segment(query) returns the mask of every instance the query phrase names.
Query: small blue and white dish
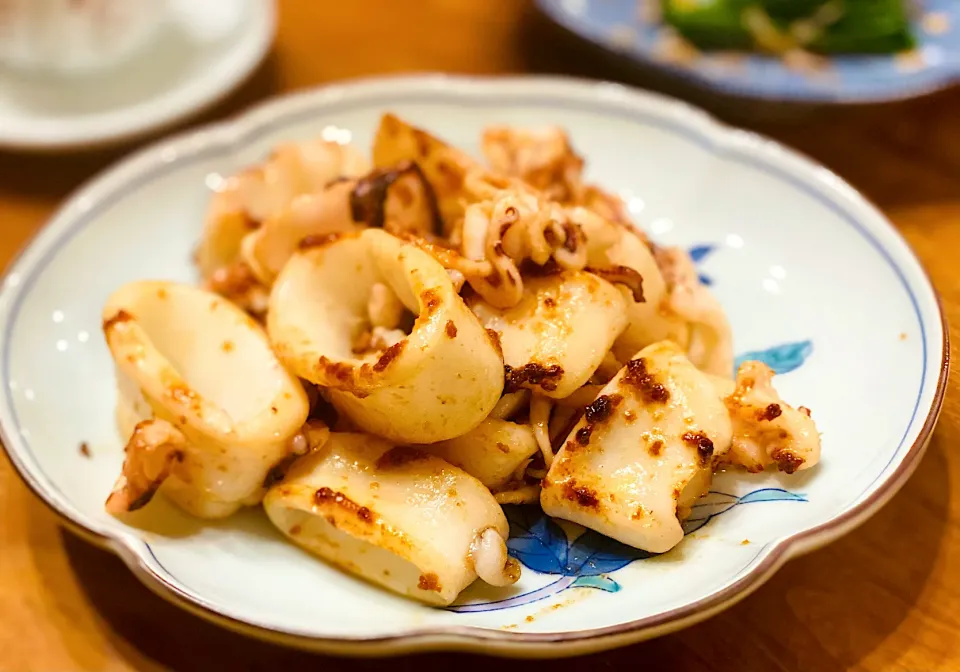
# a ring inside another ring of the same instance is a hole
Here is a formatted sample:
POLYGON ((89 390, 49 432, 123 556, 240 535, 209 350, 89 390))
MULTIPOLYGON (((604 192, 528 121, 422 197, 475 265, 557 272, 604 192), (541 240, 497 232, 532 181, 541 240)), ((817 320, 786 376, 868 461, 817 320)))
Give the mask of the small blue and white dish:
POLYGON ((836 55, 822 58, 820 67, 810 68, 791 67, 782 59, 758 53, 684 50, 680 55, 672 47, 674 34, 663 22, 658 11, 661 0, 537 0, 538 7, 557 24, 604 49, 620 54, 646 67, 656 68, 716 92, 750 98, 810 104, 863 104, 909 99, 960 83, 960 4, 954 0, 922 0, 918 5, 912 32, 917 44, 915 49, 907 53, 884 55, 836 55))

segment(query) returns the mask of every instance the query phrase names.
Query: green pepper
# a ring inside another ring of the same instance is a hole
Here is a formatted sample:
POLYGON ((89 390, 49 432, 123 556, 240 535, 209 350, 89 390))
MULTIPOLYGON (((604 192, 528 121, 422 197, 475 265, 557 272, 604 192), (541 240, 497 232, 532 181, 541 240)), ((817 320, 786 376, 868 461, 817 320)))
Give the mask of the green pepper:
POLYGON ((753 36, 742 26, 741 15, 742 9, 750 3, 744 0, 662 0, 663 19, 681 35, 700 49, 709 50, 749 50, 754 48, 753 36))
MULTIPOLYGON (((664 20, 698 48, 706 50, 752 50, 756 47, 752 34, 743 26, 742 13, 747 7, 760 5, 781 30, 787 30, 791 22, 812 16, 827 0, 662 0, 664 20)), ((911 49, 916 45, 903 0, 843 0, 843 17, 826 28, 822 34, 806 47, 812 51, 828 54, 855 53, 891 53, 911 49)))
POLYGON ((815 13, 828 0, 759 0, 758 3, 776 23, 785 25, 792 21, 809 17, 815 13))
POLYGON ((901 0, 845 0, 843 17, 829 28, 809 46, 810 50, 826 53, 889 53, 913 49, 916 44, 906 12, 901 0))

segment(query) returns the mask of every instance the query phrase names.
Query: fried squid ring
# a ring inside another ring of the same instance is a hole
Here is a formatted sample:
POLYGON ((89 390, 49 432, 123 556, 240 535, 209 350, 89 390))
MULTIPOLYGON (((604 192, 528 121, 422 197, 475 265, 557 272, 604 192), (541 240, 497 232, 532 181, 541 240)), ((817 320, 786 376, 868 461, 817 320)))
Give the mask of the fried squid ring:
POLYGON ((277 360, 261 327, 236 307, 212 293, 177 283, 149 281, 130 283, 111 295, 103 311, 105 337, 116 365, 119 395, 117 417, 122 435, 129 438, 123 472, 106 506, 114 514, 144 506, 158 489, 194 516, 220 518, 261 500, 264 481, 272 468, 297 449, 291 444, 307 417, 309 405, 300 382, 288 373, 277 360))
POLYGON ((550 276, 526 278, 522 300, 514 307, 502 311, 488 304, 478 297, 468 299, 469 305, 485 327, 499 333, 505 365, 507 392, 528 388, 539 394, 558 399, 566 397, 586 383, 599 366, 616 338, 627 325, 626 299, 615 286, 585 271, 567 271, 550 276))
POLYGON ((644 349, 617 374, 585 411, 583 419, 572 430, 544 480, 540 501, 546 515, 574 521, 629 545, 652 552, 665 552, 681 541, 683 534, 679 518, 687 516, 694 501, 708 491, 714 464, 730 447, 732 432, 730 417, 710 378, 695 367, 674 343, 659 343, 644 349))
POLYGON ((456 437, 476 427, 496 405, 503 388, 503 362, 497 346, 457 294, 445 269, 425 252, 382 231, 373 229, 299 252, 287 263, 272 290, 268 320, 269 336, 280 359, 298 375, 322 387, 333 405, 366 431, 400 442, 431 443, 456 437), (410 335, 382 351, 359 356, 354 349, 357 337, 370 328, 369 303, 373 286, 385 284, 416 317, 410 335))
POLYGON ((389 442, 362 434, 333 434, 325 447, 294 464, 284 481, 267 492, 263 505, 270 520, 295 543, 340 568, 396 592, 433 605, 448 605, 478 577, 495 586, 511 585, 520 577, 520 565, 507 555, 505 543, 510 529, 502 510, 488 490, 473 477, 437 457, 417 449, 392 446, 389 442))
POLYGON ((367 227, 382 228, 396 235, 430 236, 438 233, 442 226, 432 189, 416 164, 405 162, 391 169, 375 170, 359 179, 344 179, 329 184, 321 191, 302 195, 295 198, 275 216, 266 220, 261 227, 244 238, 241 250, 245 261, 264 285, 269 287, 304 239, 321 239, 327 236, 355 231, 367 227))
POLYGON ((298 144, 291 143, 279 145, 265 162, 227 179, 217 190, 212 200, 206 217, 201 242, 196 251, 196 261, 203 278, 210 278, 215 271, 233 263, 238 259, 243 238, 267 219, 276 216, 297 196, 322 190, 330 181, 345 176, 350 177, 362 174, 368 170, 368 160, 350 146, 318 139, 298 144))

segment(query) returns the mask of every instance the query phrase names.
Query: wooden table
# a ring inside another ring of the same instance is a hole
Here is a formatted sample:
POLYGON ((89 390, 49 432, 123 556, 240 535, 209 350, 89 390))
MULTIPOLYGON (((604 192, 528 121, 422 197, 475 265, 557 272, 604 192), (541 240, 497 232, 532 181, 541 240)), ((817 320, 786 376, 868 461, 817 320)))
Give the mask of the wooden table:
MULTIPOLYGON (((765 587, 730 611, 678 634, 585 660, 562 662, 492 662, 500 669, 571 669, 728 670, 734 672, 867 670, 960 671, 960 460, 960 401, 954 378, 933 443, 914 476, 892 502, 859 529, 825 549, 789 563, 765 587)), ((190 670, 375 670, 382 662, 323 658, 245 639, 180 611, 146 590, 118 560, 60 529, 55 517, 25 489, 4 458, 0 463, 0 671, 171 669, 190 670)), ((471 73, 550 71, 651 83, 645 74, 628 72, 551 29, 526 3, 514 0, 281 0, 279 33, 275 52, 244 88, 199 121, 223 117, 265 96, 370 73, 435 70, 471 73)), ((818 159, 853 183, 886 212, 917 251, 941 293, 949 320, 960 325, 960 269, 954 258, 960 247, 960 88, 925 99, 889 106, 804 114, 787 122, 754 121, 749 124, 818 159)), ((0 153, 0 263, 6 264, 74 187, 125 152, 128 148, 84 155, 35 157, 0 153)), ((491 662, 479 657, 446 654, 398 659, 389 663, 393 669, 420 669, 431 664, 477 670, 491 662)), ((756 118, 769 119, 777 110, 742 104, 756 118)))

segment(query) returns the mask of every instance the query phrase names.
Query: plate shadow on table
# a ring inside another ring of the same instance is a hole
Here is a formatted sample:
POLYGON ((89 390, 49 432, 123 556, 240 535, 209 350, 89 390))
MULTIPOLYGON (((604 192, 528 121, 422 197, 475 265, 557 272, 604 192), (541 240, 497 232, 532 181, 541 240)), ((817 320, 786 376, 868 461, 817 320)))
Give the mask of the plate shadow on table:
POLYGON ((642 65, 622 55, 607 51, 555 24, 531 5, 524 14, 516 39, 526 71, 614 81, 667 94, 703 107, 724 121, 768 135, 826 165, 855 186, 882 209, 954 199, 960 182, 960 114, 960 86, 911 100, 881 104, 821 106, 740 98, 715 92, 649 66, 642 65))
MULTIPOLYGON (((862 527, 828 547, 788 563, 772 580, 738 605, 704 623, 672 635, 592 657, 590 665, 612 669, 644 663, 644 668, 721 672, 749 669, 837 671, 849 669, 869 654, 894 631, 909 634, 922 628, 909 612, 938 581, 947 581, 946 570, 938 557, 949 513, 948 447, 951 442, 939 432, 916 473, 898 495, 862 527)), ((146 589, 117 558, 64 531, 60 536, 75 580, 98 616, 98 624, 108 642, 137 669, 155 663, 172 670, 197 671, 213 669, 258 670, 274 669, 373 672, 383 666, 383 661, 336 658, 292 650, 237 635, 178 609, 146 589)), ((399 671, 437 668, 472 670, 486 669, 492 662, 481 656, 443 653, 402 657, 391 660, 390 667, 399 671)), ((500 661, 493 662, 500 670, 556 670, 557 661, 500 661)), ((63 567, 40 567, 41 575, 63 571, 63 567)), ((49 525, 50 516, 35 514, 38 524, 49 525)), ((58 627, 70 629, 66 621, 58 627)))

